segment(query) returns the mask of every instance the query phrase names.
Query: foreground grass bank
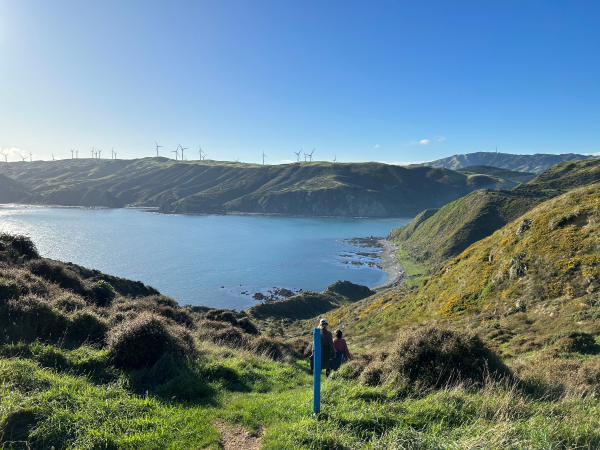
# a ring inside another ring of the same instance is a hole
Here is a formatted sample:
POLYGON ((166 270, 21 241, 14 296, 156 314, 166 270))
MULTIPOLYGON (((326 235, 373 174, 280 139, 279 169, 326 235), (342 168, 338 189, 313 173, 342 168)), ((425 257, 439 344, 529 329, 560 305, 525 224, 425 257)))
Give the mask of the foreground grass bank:
POLYGON ((391 449, 496 448, 501 449, 600 448, 600 416, 596 396, 563 395, 555 398, 528 392, 514 382, 488 382, 478 387, 455 383, 434 391, 422 392, 391 385, 369 386, 354 377, 355 365, 346 365, 330 379, 324 379, 322 412, 317 417, 311 413, 311 378, 306 361, 276 362, 264 357, 212 345, 201 346, 197 357, 178 363, 166 357, 152 368, 126 371, 113 368, 107 352, 85 346, 75 350, 61 350, 56 346, 35 344, 2 345, 0 362, 1 398, 0 403, 2 448, 104 448, 109 449, 220 448, 220 435, 214 423, 221 422, 242 426, 254 433, 264 427, 263 449, 391 449))

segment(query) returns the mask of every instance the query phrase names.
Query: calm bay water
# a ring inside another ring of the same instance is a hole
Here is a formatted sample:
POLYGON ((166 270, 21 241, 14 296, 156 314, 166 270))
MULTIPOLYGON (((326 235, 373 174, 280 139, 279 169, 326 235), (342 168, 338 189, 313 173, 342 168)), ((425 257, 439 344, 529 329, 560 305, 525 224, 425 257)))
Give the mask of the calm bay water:
POLYGON ((387 235, 393 228, 408 223, 409 219, 345 219, 269 217, 259 216, 199 216, 165 215, 126 209, 106 210, 13 206, 4 204, 0 209, 0 231, 30 235, 43 256, 63 261, 69 261, 113 275, 141 281, 172 297, 181 304, 206 305, 214 307, 244 309, 257 303, 246 293, 265 292, 274 287, 320 291, 339 279, 373 287, 385 281, 388 276, 380 269, 341 263, 350 259, 339 255, 357 249, 341 240, 345 238, 387 235))

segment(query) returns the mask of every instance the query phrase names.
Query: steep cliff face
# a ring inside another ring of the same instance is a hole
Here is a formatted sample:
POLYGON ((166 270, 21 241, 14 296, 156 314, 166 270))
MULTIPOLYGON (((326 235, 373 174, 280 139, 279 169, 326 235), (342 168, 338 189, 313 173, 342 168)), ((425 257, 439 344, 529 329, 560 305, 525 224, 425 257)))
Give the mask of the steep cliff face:
POLYGON ((29 202, 33 197, 32 195, 25 186, 2 174, 0 174, 0 203, 14 203, 29 202))

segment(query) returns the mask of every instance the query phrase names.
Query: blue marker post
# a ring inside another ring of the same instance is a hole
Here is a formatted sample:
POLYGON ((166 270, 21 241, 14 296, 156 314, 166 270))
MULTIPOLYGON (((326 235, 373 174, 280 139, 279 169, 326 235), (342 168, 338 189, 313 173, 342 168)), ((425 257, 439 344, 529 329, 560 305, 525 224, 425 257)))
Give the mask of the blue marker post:
POLYGON ((313 405, 313 413, 318 414, 320 411, 321 378, 321 331, 318 327, 313 330, 313 343, 314 347, 313 358, 313 405))

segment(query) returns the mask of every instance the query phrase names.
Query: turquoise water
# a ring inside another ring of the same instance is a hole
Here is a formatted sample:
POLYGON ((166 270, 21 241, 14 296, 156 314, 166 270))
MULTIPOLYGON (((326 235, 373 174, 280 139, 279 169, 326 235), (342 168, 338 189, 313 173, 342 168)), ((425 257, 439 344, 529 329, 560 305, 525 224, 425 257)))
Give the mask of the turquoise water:
POLYGON ((345 237, 386 236, 393 228, 406 223, 411 219, 367 219, 299 218, 252 216, 199 216, 167 215, 124 209, 104 210, 15 206, 0 206, 0 231, 29 235, 36 243, 43 256, 63 261, 68 261, 118 276, 141 281, 172 297, 181 304, 203 305, 226 308, 244 309, 257 303, 243 292, 266 292, 274 287, 320 291, 339 279, 373 287, 387 280, 385 272, 373 267, 342 264, 350 258, 339 256, 357 248, 342 241, 345 237))

